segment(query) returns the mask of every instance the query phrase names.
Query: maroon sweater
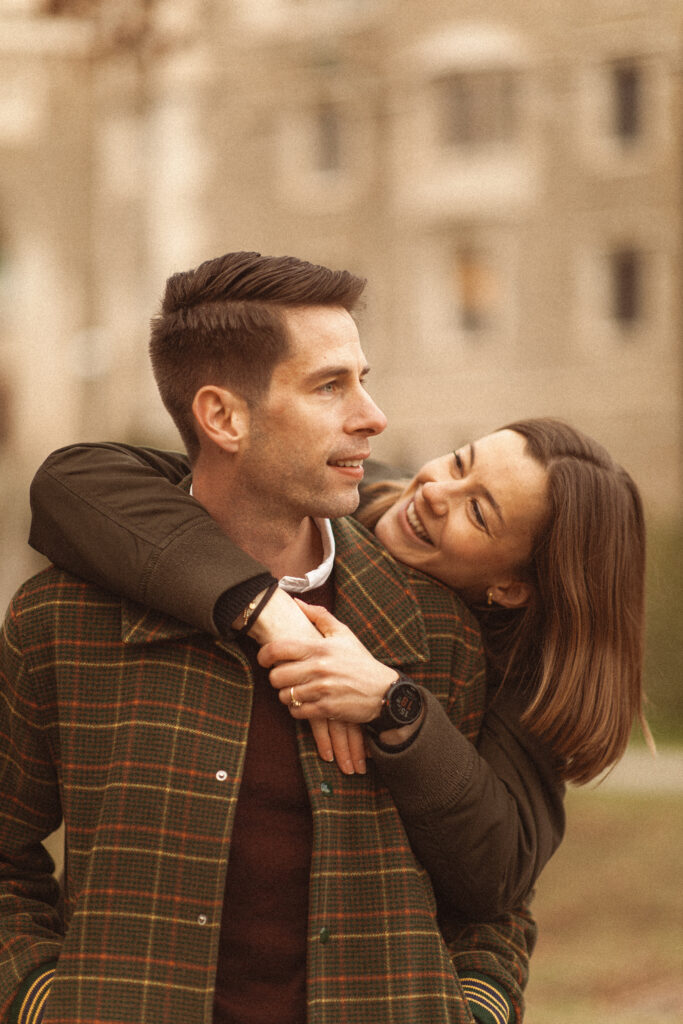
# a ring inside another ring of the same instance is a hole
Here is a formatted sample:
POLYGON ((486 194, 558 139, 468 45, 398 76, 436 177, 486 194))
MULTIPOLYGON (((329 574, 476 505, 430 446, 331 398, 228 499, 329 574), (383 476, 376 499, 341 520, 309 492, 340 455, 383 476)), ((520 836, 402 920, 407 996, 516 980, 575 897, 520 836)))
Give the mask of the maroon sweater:
MULTIPOLYGON (((214 1007, 214 1024, 302 1024, 306 1019, 306 955, 308 920, 308 894, 312 841, 312 817, 298 754, 295 722, 269 682, 267 672, 256 663, 257 645, 247 638, 242 643, 252 665, 254 680, 253 706, 243 774, 232 835, 219 948, 214 1007)), ((333 587, 329 584, 303 595, 305 599, 331 607, 333 587)))

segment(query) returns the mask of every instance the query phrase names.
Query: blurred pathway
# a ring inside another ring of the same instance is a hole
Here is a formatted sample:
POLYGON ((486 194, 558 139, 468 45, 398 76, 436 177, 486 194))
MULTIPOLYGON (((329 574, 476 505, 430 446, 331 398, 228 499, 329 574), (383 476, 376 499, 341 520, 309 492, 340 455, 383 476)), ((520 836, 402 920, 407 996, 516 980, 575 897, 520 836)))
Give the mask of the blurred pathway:
POLYGON ((683 792, 683 748, 667 747, 658 750, 657 756, 653 757, 646 748, 630 748, 622 760, 611 773, 606 776, 599 789, 614 789, 619 788, 632 791, 666 791, 683 792))

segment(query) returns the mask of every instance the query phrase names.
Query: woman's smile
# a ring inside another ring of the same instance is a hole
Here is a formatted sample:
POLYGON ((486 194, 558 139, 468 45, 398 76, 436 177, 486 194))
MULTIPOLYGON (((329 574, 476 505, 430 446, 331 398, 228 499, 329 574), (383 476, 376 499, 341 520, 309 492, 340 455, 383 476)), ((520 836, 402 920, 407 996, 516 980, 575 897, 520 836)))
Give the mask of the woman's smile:
POLYGON ((405 508, 405 516, 411 529, 418 539, 433 546, 433 544, 418 514, 415 504, 414 497, 405 508))

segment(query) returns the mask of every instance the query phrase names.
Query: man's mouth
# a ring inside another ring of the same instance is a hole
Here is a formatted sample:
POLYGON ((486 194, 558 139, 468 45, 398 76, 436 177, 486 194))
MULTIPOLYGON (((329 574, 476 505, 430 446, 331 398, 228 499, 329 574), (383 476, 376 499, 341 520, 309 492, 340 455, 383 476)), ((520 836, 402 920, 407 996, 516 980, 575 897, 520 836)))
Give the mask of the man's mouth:
POLYGON ((412 499, 406 509, 406 518, 411 528, 420 540, 421 539, 427 543, 433 544, 421 521, 417 513, 414 502, 412 499))

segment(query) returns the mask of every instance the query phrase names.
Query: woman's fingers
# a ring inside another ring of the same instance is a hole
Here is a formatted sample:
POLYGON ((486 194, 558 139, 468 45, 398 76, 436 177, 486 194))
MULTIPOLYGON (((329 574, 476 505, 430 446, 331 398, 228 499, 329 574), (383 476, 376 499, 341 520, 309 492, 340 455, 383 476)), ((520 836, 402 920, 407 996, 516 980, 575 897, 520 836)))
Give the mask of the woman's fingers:
POLYGON ((325 762, 332 762, 334 759, 334 752, 332 742, 329 733, 327 720, 311 720, 310 725, 319 755, 325 762))
POLYGON ((259 649, 257 656, 260 665, 266 668, 270 668, 275 665, 290 662, 298 663, 311 657, 320 650, 317 642, 298 639, 282 639, 267 643, 259 649))
POLYGON ((299 598, 295 598, 296 603, 301 609, 309 620, 324 637, 331 637, 337 635, 343 635, 350 632, 348 627, 335 618, 333 614, 323 607, 306 603, 299 598))
POLYGON ((350 630, 323 607, 311 605, 296 599, 296 603, 308 619, 316 628, 317 632, 310 635, 302 635, 300 630, 292 636, 273 640, 262 645, 258 653, 258 661, 264 667, 269 668, 278 663, 300 661, 313 657, 327 650, 328 646, 321 643, 322 639, 339 638, 347 642, 357 642, 350 630))
POLYGON ((362 774, 366 774, 366 747, 364 731, 361 726, 355 723, 346 723, 348 747, 355 772, 362 774))
POLYGON ((334 760, 344 774, 365 773, 366 769, 364 734, 362 730, 357 724, 323 719, 312 719, 310 725, 318 751, 323 760, 330 762, 334 760))

